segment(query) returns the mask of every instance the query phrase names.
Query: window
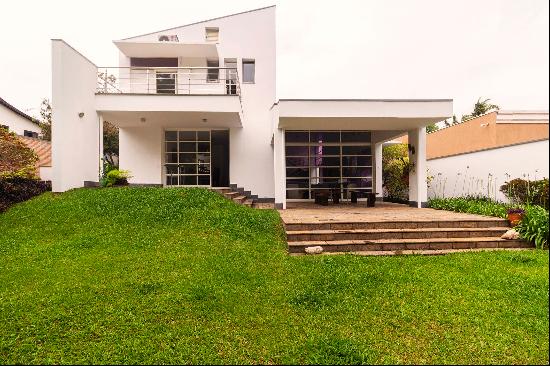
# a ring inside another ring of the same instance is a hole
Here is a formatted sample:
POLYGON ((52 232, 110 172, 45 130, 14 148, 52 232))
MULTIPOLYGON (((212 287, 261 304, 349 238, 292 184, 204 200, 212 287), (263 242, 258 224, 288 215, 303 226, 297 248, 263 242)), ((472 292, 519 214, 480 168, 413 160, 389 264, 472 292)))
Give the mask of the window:
POLYGON ((242 62, 243 70, 243 83, 255 83, 255 60, 244 60, 244 58, 242 62))
POLYGON ((206 27, 205 30, 205 35, 206 41, 217 42, 219 39, 219 28, 215 27, 206 27))
POLYGON ((207 60, 207 68, 208 66, 207 75, 207 82, 218 82, 219 78, 219 60, 207 60))
POLYGON ((237 76, 237 60, 234 58, 225 58, 224 61, 225 68, 226 94, 231 95, 237 95, 237 82, 236 84, 237 76))
POLYGON ((29 137, 38 138, 38 133, 36 132, 31 131, 27 130, 24 130, 24 136, 29 137))
POLYGON ((176 83, 177 74, 174 72, 165 71, 161 72, 157 71, 156 76, 156 92, 159 94, 176 94, 176 83))
POLYGON ((182 186, 192 185, 207 186, 211 185, 210 177, 211 145, 210 131, 165 131, 165 185, 182 186))

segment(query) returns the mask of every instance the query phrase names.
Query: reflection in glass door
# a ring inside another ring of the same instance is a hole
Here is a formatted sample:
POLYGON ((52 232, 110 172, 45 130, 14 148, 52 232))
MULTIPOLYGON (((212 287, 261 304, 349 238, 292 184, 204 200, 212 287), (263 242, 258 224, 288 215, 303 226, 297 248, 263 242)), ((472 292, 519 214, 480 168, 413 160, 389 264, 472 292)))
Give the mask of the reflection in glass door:
POLYGON ((211 186, 211 140, 210 131, 165 131, 165 184, 169 186, 211 186))

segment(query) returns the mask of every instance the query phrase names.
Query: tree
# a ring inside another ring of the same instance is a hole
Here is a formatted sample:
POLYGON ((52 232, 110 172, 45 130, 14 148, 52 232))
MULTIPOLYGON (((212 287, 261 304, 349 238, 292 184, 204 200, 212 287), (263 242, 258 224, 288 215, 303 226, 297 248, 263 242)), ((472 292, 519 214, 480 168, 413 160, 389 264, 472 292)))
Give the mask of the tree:
POLYGON ((427 133, 431 133, 436 131, 440 129, 439 128, 436 123, 432 124, 431 124, 427 126, 426 127, 426 131, 427 133))
POLYGON ((119 128, 107 121, 103 121, 103 136, 104 156, 105 160, 112 166, 116 166, 115 160, 115 156, 118 157, 119 151, 119 128))
POLYGON ((8 130, 0 127, 0 179, 12 177, 35 179, 37 178, 36 162, 38 161, 38 157, 34 151, 31 148, 27 147, 15 133, 7 131, 8 130))
POLYGON ((473 112, 471 114, 463 115, 461 119, 463 121, 462 122, 487 113, 492 110, 499 110, 499 106, 494 104, 489 103, 490 99, 488 98, 482 101, 480 96, 475 104, 473 112))
POLYGON ((52 110, 50 102, 48 98, 44 98, 41 103, 40 110, 40 122, 39 122, 41 129, 41 136, 43 140, 51 141, 51 134, 52 114, 52 110))

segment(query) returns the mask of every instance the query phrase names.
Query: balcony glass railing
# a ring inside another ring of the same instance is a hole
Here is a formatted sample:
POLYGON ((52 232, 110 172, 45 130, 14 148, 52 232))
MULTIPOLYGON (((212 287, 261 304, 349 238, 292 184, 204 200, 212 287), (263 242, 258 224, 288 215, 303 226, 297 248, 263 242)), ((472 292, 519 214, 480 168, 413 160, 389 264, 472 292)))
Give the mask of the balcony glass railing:
POLYGON ((100 67, 98 71, 97 93, 124 94, 165 94, 188 95, 240 95, 240 86, 236 68, 212 67, 158 67, 154 68, 132 67, 100 67))

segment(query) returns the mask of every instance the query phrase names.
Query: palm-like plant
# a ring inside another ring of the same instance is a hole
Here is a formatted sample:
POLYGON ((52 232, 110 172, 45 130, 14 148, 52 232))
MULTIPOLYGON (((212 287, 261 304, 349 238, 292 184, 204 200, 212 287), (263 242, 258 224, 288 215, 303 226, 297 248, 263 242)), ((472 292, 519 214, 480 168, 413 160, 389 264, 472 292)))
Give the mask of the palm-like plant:
POLYGON ((499 110, 499 106, 494 104, 489 103, 490 99, 488 98, 483 100, 482 101, 480 96, 474 106, 474 109, 472 113, 472 114, 463 115, 461 120, 464 121, 484 114, 492 110, 499 110))

